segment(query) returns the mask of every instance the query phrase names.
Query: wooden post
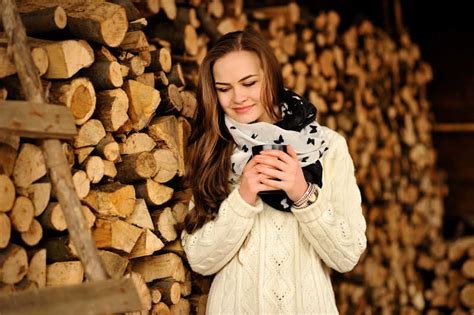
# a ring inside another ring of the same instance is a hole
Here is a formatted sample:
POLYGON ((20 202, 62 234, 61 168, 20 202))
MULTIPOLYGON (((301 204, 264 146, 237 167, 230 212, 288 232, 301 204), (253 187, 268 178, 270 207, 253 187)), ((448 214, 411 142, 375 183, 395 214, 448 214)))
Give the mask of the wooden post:
MULTIPOLYGON (((66 220, 69 232, 74 245, 78 251, 78 255, 84 267, 85 272, 88 279, 93 281, 106 280, 108 277, 104 268, 101 263, 95 246, 81 210, 81 204, 75 191, 70 170, 59 140, 42 140, 41 146, 44 152, 51 179, 66 220)), ((28 101, 40 103, 45 103, 45 98, 41 86, 41 82, 34 66, 30 51, 26 43, 26 33, 20 18, 14 1, 10 0, 1 0, 3 26, 10 47, 12 48, 14 60, 24 93, 28 101)))

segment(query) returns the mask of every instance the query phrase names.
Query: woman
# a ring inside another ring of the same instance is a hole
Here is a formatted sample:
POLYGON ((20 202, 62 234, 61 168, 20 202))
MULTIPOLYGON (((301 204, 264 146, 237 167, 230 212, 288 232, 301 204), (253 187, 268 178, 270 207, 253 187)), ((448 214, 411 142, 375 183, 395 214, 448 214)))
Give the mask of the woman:
POLYGON ((251 30, 227 33, 211 48, 201 65, 197 95, 198 107, 191 136, 187 179, 194 193, 182 238, 182 243, 191 267, 194 271, 204 275, 216 274, 208 297, 207 314, 336 314, 337 310, 328 267, 341 272, 351 271, 366 247, 365 222, 361 209, 361 199, 354 175, 354 168, 345 139, 334 131, 320 125, 315 121, 316 113, 315 107, 296 94, 283 88, 283 82, 278 63, 270 47, 261 34, 251 30), (287 151, 267 150, 252 157, 251 147, 263 144, 287 144, 287 151))

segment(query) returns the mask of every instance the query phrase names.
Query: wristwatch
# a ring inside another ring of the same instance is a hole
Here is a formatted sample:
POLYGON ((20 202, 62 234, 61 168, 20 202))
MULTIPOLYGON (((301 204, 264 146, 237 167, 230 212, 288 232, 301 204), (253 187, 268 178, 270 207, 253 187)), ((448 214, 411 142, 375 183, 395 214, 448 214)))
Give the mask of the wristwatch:
POLYGON ((316 184, 310 183, 308 188, 307 190, 300 199, 296 201, 293 205, 293 207, 297 209, 301 209, 307 207, 317 201, 317 200, 319 193, 318 189, 316 184))

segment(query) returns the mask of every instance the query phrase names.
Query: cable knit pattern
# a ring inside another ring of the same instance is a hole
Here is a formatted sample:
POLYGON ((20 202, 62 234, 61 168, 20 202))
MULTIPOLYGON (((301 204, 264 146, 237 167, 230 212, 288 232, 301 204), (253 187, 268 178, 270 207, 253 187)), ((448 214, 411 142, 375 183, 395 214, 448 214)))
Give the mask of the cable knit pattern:
POLYGON ((328 267, 341 272, 348 272, 355 266, 366 247, 365 229, 366 225, 361 209, 361 199, 354 175, 354 167, 344 138, 328 128, 324 127, 329 137, 329 149, 322 159, 323 171, 323 188, 319 190, 318 201, 304 209, 292 209, 292 213, 278 211, 263 203, 259 199, 255 207, 248 204, 239 196, 238 185, 221 205, 216 220, 207 223, 200 229, 191 235, 183 232, 182 243, 190 264, 194 271, 206 275, 217 273, 209 294, 207 309, 207 314, 337 314, 335 299, 328 271, 328 267))

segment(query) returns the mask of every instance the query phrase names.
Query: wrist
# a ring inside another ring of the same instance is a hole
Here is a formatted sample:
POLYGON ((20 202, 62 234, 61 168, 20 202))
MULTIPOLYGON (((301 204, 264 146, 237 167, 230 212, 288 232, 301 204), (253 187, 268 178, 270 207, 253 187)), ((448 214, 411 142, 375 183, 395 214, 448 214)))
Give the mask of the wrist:
POLYGON ((241 188, 243 187, 239 187, 239 190, 238 190, 241 197, 245 202, 252 206, 255 206, 257 202, 257 196, 255 193, 252 197, 252 194, 248 192, 244 189, 241 188))
POLYGON ((293 203, 293 207, 297 209, 305 208, 315 202, 316 202, 318 196, 318 192, 316 184, 310 183, 307 189, 301 198, 297 200, 293 203))

